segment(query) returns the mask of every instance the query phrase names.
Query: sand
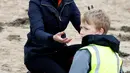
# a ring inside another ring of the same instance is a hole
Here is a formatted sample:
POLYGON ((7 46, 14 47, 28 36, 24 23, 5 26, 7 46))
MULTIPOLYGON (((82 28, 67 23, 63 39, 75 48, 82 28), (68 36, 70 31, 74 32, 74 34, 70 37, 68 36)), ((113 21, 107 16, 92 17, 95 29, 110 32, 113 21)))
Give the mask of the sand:
MULTIPOLYGON (((28 4, 29 0, 0 0, 0 73, 26 73, 27 70, 25 66, 24 67, 23 55, 23 49, 24 45, 26 42, 27 38, 26 36, 29 31, 29 26, 26 20, 23 20, 29 18, 28 17, 27 12, 28 8, 28 4), (22 22, 17 22, 14 20, 16 20, 20 19, 24 21, 22 22), (17 23, 11 23, 15 21, 17 23)), ((118 38, 121 41, 120 50, 123 52, 130 54, 130 29, 129 31, 130 23, 130 0, 75 0, 75 1, 81 12, 81 14, 82 16, 84 12, 87 11, 87 6, 93 5, 94 7, 94 9, 102 9, 107 13, 111 20, 111 28, 108 33, 109 34, 111 34, 118 38)), ((79 35, 72 26, 71 24, 71 22, 65 31, 67 33, 67 37, 72 38, 74 39, 67 45, 69 45, 79 43, 80 43, 80 40, 79 35)), ((130 56, 126 57, 123 57, 123 62, 124 60, 123 67, 124 71, 130 71, 130 56)))

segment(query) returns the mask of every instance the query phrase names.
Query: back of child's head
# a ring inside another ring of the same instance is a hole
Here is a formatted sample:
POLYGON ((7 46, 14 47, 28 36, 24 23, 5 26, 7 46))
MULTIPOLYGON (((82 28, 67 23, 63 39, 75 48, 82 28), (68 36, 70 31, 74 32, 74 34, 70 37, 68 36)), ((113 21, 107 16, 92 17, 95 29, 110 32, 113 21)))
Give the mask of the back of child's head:
POLYGON ((102 34, 106 34, 108 31, 110 27, 110 22, 109 18, 105 13, 105 12, 101 10, 97 10, 91 9, 93 10, 88 10, 84 15, 82 21, 83 23, 87 23, 89 25, 95 25, 96 29, 99 30, 102 28, 104 29, 104 33, 102 34))

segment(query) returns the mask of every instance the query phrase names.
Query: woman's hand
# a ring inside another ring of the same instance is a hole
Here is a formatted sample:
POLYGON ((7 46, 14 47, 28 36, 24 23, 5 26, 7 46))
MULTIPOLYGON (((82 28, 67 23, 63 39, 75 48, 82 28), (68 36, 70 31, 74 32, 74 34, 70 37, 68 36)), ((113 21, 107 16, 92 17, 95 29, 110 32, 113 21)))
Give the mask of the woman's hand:
POLYGON ((62 32, 58 32, 60 33, 55 34, 53 37, 54 40, 60 43, 68 43, 73 39, 66 38, 62 38, 61 36, 66 33, 62 32))

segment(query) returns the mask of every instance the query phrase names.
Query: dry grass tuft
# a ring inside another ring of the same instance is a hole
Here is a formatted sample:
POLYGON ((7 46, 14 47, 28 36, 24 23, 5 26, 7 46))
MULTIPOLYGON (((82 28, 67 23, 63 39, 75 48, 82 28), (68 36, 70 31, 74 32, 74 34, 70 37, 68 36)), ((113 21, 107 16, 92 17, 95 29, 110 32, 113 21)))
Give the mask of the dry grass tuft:
POLYGON ((10 35, 6 38, 10 41, 15 40, 20 41, 21 39, 20 35, 10 35))
POLYGON ((111 26, 109 30, 116 30, 116 28, 112 27, 111 26))
POLYGON ((121 42, 122 41, 130 41, 130 35, 125 35, 119 34, 118 36, 121 42))
POLYGON ((123 57, 127 57, 130 56, 130 54, 123 52, 119 51, 119 56, 123 57))
POLYGON ((120 30, 126 32, 130 32, 130 27, 126 26, 122 26, 120 30))
POLYGON ((1 26, 0 27, 0 32, 2 32, 4 28, 1 26))
POLYGON ((28 25, 29 23, 29 18, 19 18, 17 19, 12 22, 7 23, 7 25, 11 26, 20 27, 18 26, 28 25))

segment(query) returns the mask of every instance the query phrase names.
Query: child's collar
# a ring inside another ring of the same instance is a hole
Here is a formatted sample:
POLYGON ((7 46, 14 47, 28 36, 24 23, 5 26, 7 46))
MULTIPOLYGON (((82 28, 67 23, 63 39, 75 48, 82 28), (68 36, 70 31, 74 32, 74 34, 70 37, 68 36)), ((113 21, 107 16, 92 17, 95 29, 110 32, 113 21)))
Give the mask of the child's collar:
POLYGON ((82 47, 86 46, 90 44, 95 44, 103 46, 109 46, 114 52, 118 52, 119 51, 119 47, 120 43, 114 36, 110 35, 88 35, 84 37, 83 36, 82 43, 82 47))

